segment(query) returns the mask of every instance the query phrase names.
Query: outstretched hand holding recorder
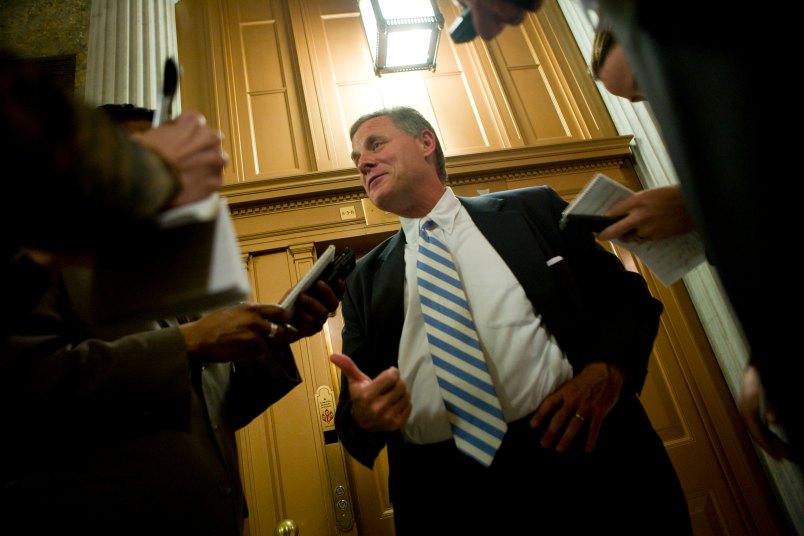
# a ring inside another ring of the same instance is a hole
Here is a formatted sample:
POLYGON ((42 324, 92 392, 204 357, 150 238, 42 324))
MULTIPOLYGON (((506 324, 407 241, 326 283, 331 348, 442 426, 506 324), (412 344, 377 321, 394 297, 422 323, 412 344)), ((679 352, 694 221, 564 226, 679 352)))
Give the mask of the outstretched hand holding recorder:
MULTIPOLYGON (((345 280, 356 264, 355 255, 353 251, 348 247, 344 247, 344 249, 336 256, 332 262, 327 265, 322 273, 316 281, 323 281, 332 288, 337 288, 338 280, 345 280)), ((317 287, 315 283, 304 293, 316 298, 317 287)))
POLYGON ((335 257, 335 245, 330 245, 318 259, 311 268, 286 295, 279 306, 292 314, 294 306, 299 294, 304 293, 316 298, 316 282, 321 280, 331 287, 336 288, 338 279, 345 279, 355 266, 355 253, 348 247, 344 247, 340 254, 335 257))

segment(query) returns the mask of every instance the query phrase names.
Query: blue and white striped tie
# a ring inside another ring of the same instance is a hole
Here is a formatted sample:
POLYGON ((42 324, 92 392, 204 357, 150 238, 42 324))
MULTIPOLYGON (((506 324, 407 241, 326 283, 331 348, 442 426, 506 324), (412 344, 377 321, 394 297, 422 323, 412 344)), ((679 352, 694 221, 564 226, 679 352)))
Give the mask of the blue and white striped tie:
POLYGON ((432 220, 424 219, 420 231, 417 276, 421 306, 437 378, 452 426, 456 444, 459 449, 485 466, 490 465, 507 429, 496 392, 487 367, 462 283, 451 255, 447 247, 428 232, 437 226, 432 220))

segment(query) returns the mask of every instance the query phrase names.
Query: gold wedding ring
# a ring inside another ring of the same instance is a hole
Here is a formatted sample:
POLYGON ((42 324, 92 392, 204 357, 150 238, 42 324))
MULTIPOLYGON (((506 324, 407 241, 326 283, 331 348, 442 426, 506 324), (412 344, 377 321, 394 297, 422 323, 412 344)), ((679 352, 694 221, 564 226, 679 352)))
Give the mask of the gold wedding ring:
POLYGON ((574 417, 578 419, 582 422, 586 421, 585 420, 584 415, 583 417, 580 413, 576 412, 574 416, 574 417))

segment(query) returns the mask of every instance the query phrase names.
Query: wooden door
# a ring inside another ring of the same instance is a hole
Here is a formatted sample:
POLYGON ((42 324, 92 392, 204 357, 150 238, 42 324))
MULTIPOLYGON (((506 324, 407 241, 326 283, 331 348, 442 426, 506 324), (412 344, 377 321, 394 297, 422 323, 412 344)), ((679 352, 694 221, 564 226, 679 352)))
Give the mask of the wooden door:
MULTIPOLYGON (((352 507, 343 451, 333 438, 335 428, 331 426, 335 402, 329 357, 330 347, 327 341, 327 329, 316 335, 303 339, 291 346, 303 382, 237 434, 241 469, 249 511, 247 535, 271 536, 282 522, 292 523, 296 531, 285 533, 313 536, 357 535, 352 507)), ((306 243, 283 250, 259 255, 250 259, 248 264, 256 302, 278 303, 283 295, 310 267, 315 259, 314 243, 306 243)))

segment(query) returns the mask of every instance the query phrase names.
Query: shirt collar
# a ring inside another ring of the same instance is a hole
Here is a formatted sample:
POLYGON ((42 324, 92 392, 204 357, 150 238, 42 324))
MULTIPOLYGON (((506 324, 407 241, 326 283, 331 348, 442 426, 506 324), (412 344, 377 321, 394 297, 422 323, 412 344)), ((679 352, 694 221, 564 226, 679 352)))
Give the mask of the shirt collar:
POLYGON ((446 233, 451 233, 458 214, 461 207, 461 204, 450 187, 447 187, 444 193, 436 205, 425 217, 419 218, 412 218, 400 217, 401 226, 406 238, 407 243, 415 245, 418 241, 418 234, 423 220, 426 218, 432 219, 446 233))

